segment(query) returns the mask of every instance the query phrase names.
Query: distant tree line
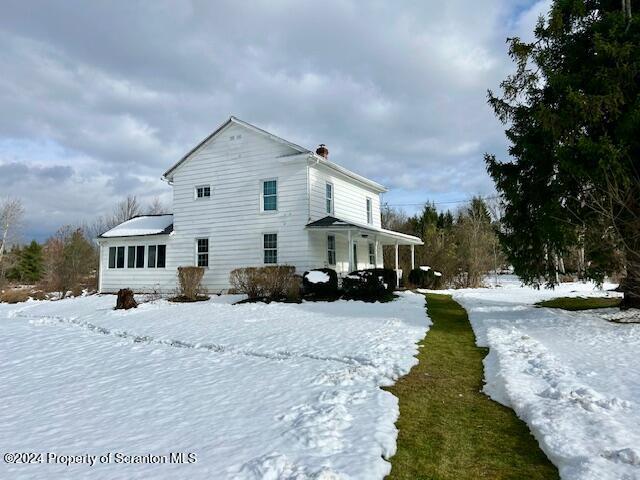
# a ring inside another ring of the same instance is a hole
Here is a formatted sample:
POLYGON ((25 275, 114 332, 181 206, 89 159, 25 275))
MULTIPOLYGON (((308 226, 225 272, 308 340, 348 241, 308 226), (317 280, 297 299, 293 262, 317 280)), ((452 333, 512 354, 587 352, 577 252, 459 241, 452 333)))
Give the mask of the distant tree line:
POLYGON ((65 225, 59 228, 57 232, 41 244, 34 240, 27 245, 21 245, 19 241, 20 231, 24 215, 24 209, 19 199, 6 199, 0 202, 0 223, 2 227, 0 239, 0 287, 7 282, 18 284, 37 285, 43 290, 49 292, 60 292, 63 298, 70 292, 76 296, 84 289, 95 290, 97 286, 97 277, 99 262, 99 248, 95 240, 101 234, 117 225, 138 215, 167 213, 157 197, 145 208, 133 195, 115 204, 111 214, 99 217, 93 223, 77 225, 65 225))
MULTIPOLYGON (((497 237, 499 225, 499 206, 492 206, 480 197, 476 197, 455 212, 448 211, 438 212, 434 203, 427 203, 421 212, 411 216, 385 205, 382 210, 382 227, 420 237, 425 245, 415 247, 415 266, 428 266, 442 274, 442 285, 452 287, 477 287, 482 285, 484 276, 490 271, 504 268, 506 262, 497 237)), ((411 268, 410 249, 400 246, 399 264, 405 280, 411 268)), ((384 267, 394 268, 395 260, 394 247, 384 247, 384 267)))

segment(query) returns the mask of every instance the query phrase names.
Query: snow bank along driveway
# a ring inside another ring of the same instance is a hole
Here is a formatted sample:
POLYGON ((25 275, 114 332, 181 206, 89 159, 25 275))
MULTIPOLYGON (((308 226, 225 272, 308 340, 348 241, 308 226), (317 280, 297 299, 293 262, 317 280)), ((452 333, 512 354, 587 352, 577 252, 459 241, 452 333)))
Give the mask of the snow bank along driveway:
POLYGON ((559 296, 606 295, 589 284, 565 284, 554 291, 523 288, 512 285, 503 288, 458 291, 453 297, 467 309, 479 344, 490 347, 490 353, 485 360, 486 392, 494 399, 513 408, 528 425, 551 460, 558 466, 562 479, 640 479, 640 344, 640 325, 622 325, 606 322, 594 312, 570 312, 531 306, 538 301, 559 296))
POLYGON ((196 463, 75 465, 9 465, 0 461, 0 478, 122 478, 293 479, 382 478, 391 468, 383 458, 395 453, 397 399, 378 387, 391 384, 415 364, 416 344, 424 335, 430 323, 425 314, 423 296, 409 293, 388 304, 367 304, 360 302, 231 305, 229 296, 194 304, 147 303, 131 311, 114 311, 115 297, 107 296, 0 306, 1 357, 0 362, 0 436, 3 452, 52 452, 59 455, 105 454, 144 455, 167 455, 171 452, 196 453, 196 463))

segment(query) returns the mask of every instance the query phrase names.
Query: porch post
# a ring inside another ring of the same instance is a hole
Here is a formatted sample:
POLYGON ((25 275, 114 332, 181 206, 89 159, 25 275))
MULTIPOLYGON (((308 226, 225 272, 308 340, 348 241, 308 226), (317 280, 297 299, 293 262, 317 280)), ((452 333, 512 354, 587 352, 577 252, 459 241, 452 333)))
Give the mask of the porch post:
POLYGON ((411 265, 412 271, 415 267, 415 249, 413 244, 411 244, 411 265))
POLYGON ((396 288, 399 288, 400 278, 399 279, 399 274, 398 251, 398 244, 396 241, 395 246, 395 268, 396 272, 397 282, 396 288))
POLYGON ((348 273, 352 272, 354 270, 353 267, 353 248, 352 243, 351 230, 348 230, 348 254, 349 264, 348 273))

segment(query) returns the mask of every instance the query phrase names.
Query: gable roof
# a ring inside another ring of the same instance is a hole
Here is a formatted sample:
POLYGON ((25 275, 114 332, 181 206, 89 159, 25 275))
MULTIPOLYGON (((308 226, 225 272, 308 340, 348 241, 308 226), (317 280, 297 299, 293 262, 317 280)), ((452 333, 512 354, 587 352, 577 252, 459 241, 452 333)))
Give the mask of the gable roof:
POLYGON ((170 182, 176 169, 197 152, 224 129, 231 124, 237 124, 279 143, 286 145, 298 153, 285 156, 288 157, 305 156, 310 160, 318 164, 323 165, 339 173, 359 182, 380 193, 388 191, 384 186, 334 163, 310 150, 295 144, 240 119, 236 117, 231 116, 215 130, 181 158, 181 159, 163 174, 162 178, 170 182))
POLYGON ((161 235, 170 234, 173 230, 173 214, 162 214, 160 215, 142 215, 134 217, 122 223, 99 235, 99 238, 112 238, 138 236, 161 235))
POLYGON ((209 135, 187 153, 175 164, 164 173, 162 178, 168 179, 176 169, 190 157, 203 147, 212 139, 224 129, 231 124, 237 124, 277 142, 282 143, 286 145, 300 153, 312 153, 311 151, 268 132, 233 116, 231 116, 209 135))

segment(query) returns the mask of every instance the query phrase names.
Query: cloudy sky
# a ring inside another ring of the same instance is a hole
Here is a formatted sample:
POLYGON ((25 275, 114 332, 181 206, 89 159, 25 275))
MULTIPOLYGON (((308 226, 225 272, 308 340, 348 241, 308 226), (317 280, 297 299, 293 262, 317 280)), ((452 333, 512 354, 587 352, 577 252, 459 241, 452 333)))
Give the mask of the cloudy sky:
POLYGON ((384 200, 412 212, 425 200, 434 200, 446 208, 450 202, 494 191, 482 161, 485 151, 504 155, 506 145, 502 128, 486 104, 486 89, 496 87, 512 67, 506 54, 505 38, 513 36, 529 37, 539 14, 548 10, 548 0, 359 1, 157 1, 3 1, 0 24, 0 197, 21 197, 27 211, 23 237, 43 240, 64 223, 78 223, 111 210, 113 204, 130 193, 147 202, 157 196, 170 205, 170 190, 159 175, 231 114, 308 148, 327 143, 332 160, 388 186, 384 200))

